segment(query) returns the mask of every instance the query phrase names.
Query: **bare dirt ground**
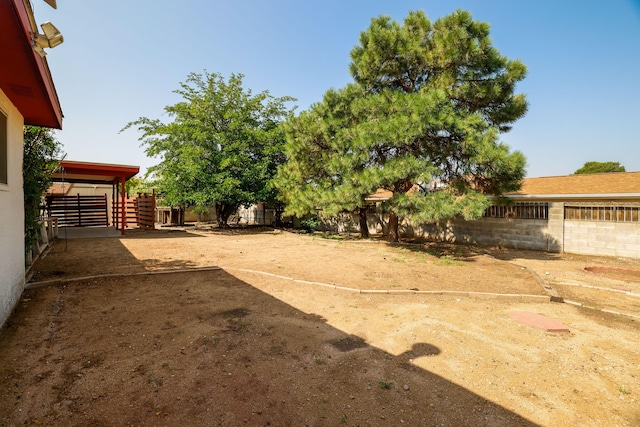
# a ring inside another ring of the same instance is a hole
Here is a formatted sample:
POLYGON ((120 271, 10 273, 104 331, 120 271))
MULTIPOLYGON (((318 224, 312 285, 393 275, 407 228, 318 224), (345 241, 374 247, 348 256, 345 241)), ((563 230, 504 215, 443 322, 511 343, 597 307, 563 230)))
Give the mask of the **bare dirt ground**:
POLYGON ((59 240, 33 270, 32 282, 0 334, 0 426, 29 425, 72 426, 189 426, 193 425, 250 426, 640 426, 640 261, 439 245, 389 245, 385 243, 322 239, 310 236, 255 229, 249 230, 132 231, 122 238, 59 240), (515 322, 508 314, 513 311, 529 311, 558 319, 570 328, 570 333, 549 333, 515 322), (572 302, 568 304, 549 302, 544 286, 572 302))

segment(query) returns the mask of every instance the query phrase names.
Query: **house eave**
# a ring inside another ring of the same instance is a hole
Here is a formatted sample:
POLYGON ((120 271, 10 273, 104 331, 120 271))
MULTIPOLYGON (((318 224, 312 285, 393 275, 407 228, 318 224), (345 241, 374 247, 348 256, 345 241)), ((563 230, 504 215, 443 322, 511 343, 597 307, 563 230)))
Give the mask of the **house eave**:
POLYGON ((605 194, 599 193, 593 194, 505 194, 504 196, 514 200, 554 200, 561 201, 559 200, 596 199, 609 200, 614 199, 618 200, 625 199, 640 199, 640 193, 609 193, 605 194))
POLYGON ((63 116, 60 104, 46 59, 37 54, 33 48, 33 38, 38 31, 30 4, 28 0, 8 0, 0 2, 0 60, 5 64, 11 65, 0 67, 0 88, 23 116, 25 124, 61 129, 63 116))

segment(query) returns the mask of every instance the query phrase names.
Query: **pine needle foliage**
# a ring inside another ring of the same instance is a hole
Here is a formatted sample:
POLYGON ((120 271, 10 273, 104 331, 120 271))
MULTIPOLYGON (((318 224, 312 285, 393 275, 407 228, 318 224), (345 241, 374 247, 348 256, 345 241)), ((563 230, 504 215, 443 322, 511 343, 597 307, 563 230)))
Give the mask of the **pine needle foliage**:
POLYGON ((394 195, 381 205, 389 214, 389 239, 398 241, 398 218, 407 218, 420 223, 446 220, 456 216, 472 219, 479 217, 490 202, 488 196, 519 189, 526 162, 524 156, 499 141, 500 134, 511 129, 512 124, 526 113, 527 103, 524 94, 515 94, 515 85, 526 76, 526 68, 522 62, 504 57, 491 44, 488 24, 474 21, 469 12, 460 10, 431 23, 423 11, 410 12, 402 25, 385 16, 372 19, 370 27, 361 33, 359 42, 352 51, 350 69, 354 81, 342 89, 329 89, 320 101, 285 123, 286 138, 285 151, 289 161, 280 167, 275 182, 286 205, 286 213, 301 216, 321 208, 326 216, 364 206, 366 197, 378 189, 387 189, 394 195))

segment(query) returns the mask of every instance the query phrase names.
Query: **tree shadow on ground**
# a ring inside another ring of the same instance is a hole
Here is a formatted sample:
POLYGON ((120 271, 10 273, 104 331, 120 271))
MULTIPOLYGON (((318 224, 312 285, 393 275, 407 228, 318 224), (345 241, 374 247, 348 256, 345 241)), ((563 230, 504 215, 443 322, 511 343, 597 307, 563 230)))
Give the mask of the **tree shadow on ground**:
POLYGON ((402 242, 395 243, 389 242, 388 246, 399 248, 420 254, 426 254, 441 259, 445 259, 473 263, 478 255, 484 255, 484 250, 473 246, 436 242, 430 242, 417 239, 403 239, 402 242))
POLYGON ((61 286, 28 291, 0 334, 0 425, 44 424, 49 425, 316 425, 453 425, 535 426, 531 421, 446 379, 416 366, 412 361, 424 357, 448 357, 431 343, 417 343, 398 356, 370 345, 361 338, 331 327, 321 315, 301 311, 221 270, 213 271, 83 280, 61 286))
POLYGON ((451 257, 462 261, 467 260, 471 260, 475 257, 481 255, 487 255, 500 260, 509 261, 519 259, 526 259, 547 261, 562 260, 564 255, 557 253, 533 250, 518 249, 490 246, 481 246, 463 243, 449 243, 428 241, 419 239, 403 239, 403 243, 394 245, 403 246, 410 250, 418 252, 425 252, 433 256, 440 257, 451 257))
POLYGON ((486 254, 500 260, 509 261, 519 259, 524 259, 544 261, 559 261, 563 259, 563 255, 560 253, 556 253, 541 251, 505 248, 487 247, 482 249, 486 254))
POLYGON ((461 260, 473 261, 472 258, 484 252, 483 250, 470 245, 466 245, 436 242, 427 241, 423 239, 413 238, 403 238, 398 242, 391 242, 387 240, 387 236, 381 235, 372 235, 368 238, 361 238, 359 235, 351 233, 337 233, 326 236, 322 234, 317 237, 335 241, 339 241, 347 243, 375 243, 385 245, 389 247, 402 249, 421 254, 425 254, 441 258, 452 257, 461 260))
POLYGON ((162 232, 181 232, 193 235, 197 235, 197 233, 214 234, 227 236, 242 235, 269 234, 285 232, 287 230, 261 225, 230 225, 224 228, 220 228, 215 224, 187 224, 183 226, 168 227, 156 230, 162 232))
POLYGON ((151 239, 179 238, 202 237, 197 234, 188 232, 194 228, 161 228, 152 230, 137 229, 127 230, 127 232, 121 239, 151 239))

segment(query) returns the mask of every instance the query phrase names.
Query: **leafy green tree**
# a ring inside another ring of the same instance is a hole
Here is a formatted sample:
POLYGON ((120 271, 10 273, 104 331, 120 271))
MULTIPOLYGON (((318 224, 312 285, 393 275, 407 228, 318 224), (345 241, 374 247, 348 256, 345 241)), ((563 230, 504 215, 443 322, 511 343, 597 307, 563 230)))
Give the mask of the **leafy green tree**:
POLYGON ((622 172, 626 172, 625 167, 618 162, 597 162, 593 161, 591 162, 587 162, 580 168, 573 173, 576 174, 590 174, 601 173, 622 172))
POLYGON ((359 43, 352 51, 350 69, 355 82, 342 89, 326 91, 322 101, 287 122, 286 153, 290 161, 281 167, 275 181, 287 206, 287 213, 302 215, 321 207, 329 215, 362 207, 366 196, 380 187, 391 191, 393 196, 381 205, 389 215, 389 239, 397 242, 399 218, 405 217, 417 222, 438 221, 461 215, 467 219, 478 218, 489 204, 488 196, 519 189, 525 170, 525 157, 519 152, 510 152, 509 147, 499 142, 499 135, 527 112, 525 95, 515 94, 515 85, 525 77, 526 67, 519 61, 505 58, 490 44, 488 24, 475 21, 467 11, 458 11, 431 23, 422 11, 409 13, 402 26, 385 16, 374 18, 369 28, 361 33, 359 43))
POLYGON ((274 98, 267 90, 256 95, 242 86, 243 74, 232 74, 226 82, 220 74, 206 72, 202 74, 191 73, 175 92, 182 96, 183 101, 164 109, 173 120, 169 123, 143 117, 126 125, 124 129, 134 126, 143 133, 140 139, 148 156, 161 158, 160 163, 150 168, 149 172, 155 177, 161 194, 167 204, 173 205, 194 206, 202 210, 214 206, 220 227, 226 227, 228 218, 240 206, 275 199, 275 190, 270 183, 278 165, 284 161, 283 149, 284 133, 280 124, 291 113, 284 104, 295 99, 288 97, 274 98))
POLYGON ((23 134, 24 138, 23 153, 23 177, 24 199, 25 247, 28 251, 38 239, 40 214, 40 207, 42 203, 42 198, 51 184, 51 177, 58 165, 62 154, 62 146, 55 138, 51 129, 34 126, 25 126, 23 134))
POLYGON ((125 186, 125 190, 128 195, 133 196, 139 193, 143 193, 150 194, 153 192, 156 185, 153 181, 147 178, 135 176, 126 181, 125 186))

